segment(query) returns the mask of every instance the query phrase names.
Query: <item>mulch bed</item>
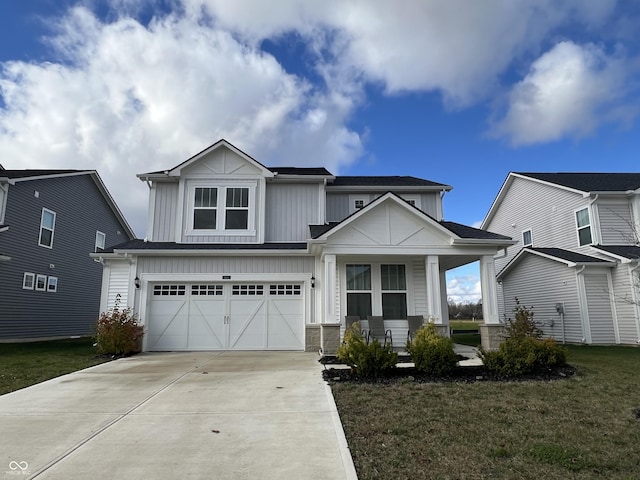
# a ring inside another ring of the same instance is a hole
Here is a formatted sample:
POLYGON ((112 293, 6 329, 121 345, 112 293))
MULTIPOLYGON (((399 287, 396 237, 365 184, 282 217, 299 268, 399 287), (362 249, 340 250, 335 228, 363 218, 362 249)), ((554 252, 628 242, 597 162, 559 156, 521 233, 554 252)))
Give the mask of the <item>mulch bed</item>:
MULTIPOLYGON (((320 361, 325 367, 322 373, 323 379, 329 383, 373 383, 382 384, 405 383, 424 383, 445 382, 470 383, 492 381, 508 382, 519 381, 549 381, 570 378, 576 373, 576 367, 568 365, 516 377, 507 377, 488 371, 484 365, 474 366, 458 366, 449 376, 437 377, 427 375, 410 366, 402 366, 391 369, 386 375, 378 377, 363 377, 354 373, 348 368, 335 368, 330 366, 341 363, 336 357, 323 357, 320 361)), ((412 360, 408 357, 404 358, 400 357, 399 363, 408 363, 412 360)))

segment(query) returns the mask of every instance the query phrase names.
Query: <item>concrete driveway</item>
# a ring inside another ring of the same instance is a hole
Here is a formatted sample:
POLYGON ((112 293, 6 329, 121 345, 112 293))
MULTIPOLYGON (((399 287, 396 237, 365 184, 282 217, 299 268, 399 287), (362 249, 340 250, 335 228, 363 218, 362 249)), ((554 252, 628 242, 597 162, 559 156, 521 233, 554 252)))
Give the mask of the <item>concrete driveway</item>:
POLYGON ((329 387, 322 380, 316 354, 296 352, 146 353, 111 362, 61 377, 0 397, 0 478, 77 479, 179 479, 188 478, 229 479, 355 479, 356 475, 329 387))

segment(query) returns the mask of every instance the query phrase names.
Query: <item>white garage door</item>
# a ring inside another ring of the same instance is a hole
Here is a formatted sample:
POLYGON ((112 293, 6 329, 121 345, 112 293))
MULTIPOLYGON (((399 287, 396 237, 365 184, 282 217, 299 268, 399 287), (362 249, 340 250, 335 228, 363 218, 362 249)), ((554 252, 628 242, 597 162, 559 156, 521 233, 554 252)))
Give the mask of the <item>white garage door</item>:
POLYGON ((195 283, 191 284, 156 284, 151 287, 151 302, 147 328, 147 350, 304 350, 304 305, 302 284, 289 283, 195 283))

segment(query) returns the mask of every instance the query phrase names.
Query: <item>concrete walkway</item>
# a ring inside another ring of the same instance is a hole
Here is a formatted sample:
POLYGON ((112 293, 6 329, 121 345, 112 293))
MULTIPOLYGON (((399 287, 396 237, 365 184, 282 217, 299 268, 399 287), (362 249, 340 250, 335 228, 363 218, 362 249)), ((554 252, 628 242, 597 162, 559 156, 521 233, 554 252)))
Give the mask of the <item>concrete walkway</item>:
POLYGON ((144 354, 107 363, 0 396, 0 478, 77 479, 182 479, 355 479, 356 475, 330 389, 322 379, 316 354, 293 352, 225 352, 221 353, 178 353, 144 354))

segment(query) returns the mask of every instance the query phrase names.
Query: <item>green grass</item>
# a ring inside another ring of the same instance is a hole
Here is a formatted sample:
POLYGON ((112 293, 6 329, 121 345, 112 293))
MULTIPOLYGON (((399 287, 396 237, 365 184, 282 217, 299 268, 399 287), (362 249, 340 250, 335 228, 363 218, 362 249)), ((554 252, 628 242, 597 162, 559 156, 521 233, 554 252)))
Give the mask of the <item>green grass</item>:
POLYGON ((479 330, 479 325, 483 321, 461 320, 450 320, 449 324, 450 328, 454 329, 473 330, 479 330))
POLYGON ((92 338, 81 338, 29 343, 16 343, 10 344, 0 343, 0 395, 7 393, 65 374, 105 362, 107 359, 97 357, 92 338))
POLYGON ((411 382, 388 384, 334 384, 332 388, 360 480, 379 478, 409 479, 420 478, 451 479, 631 479, 640 478, 640 419, 640 395, 638 388, 640 365, 640 349, 632 347, 573 347, 569 348, 569 361, 579 369, 577 375, 570 379, 555 381, 497 382, 416 384, 411 382))

